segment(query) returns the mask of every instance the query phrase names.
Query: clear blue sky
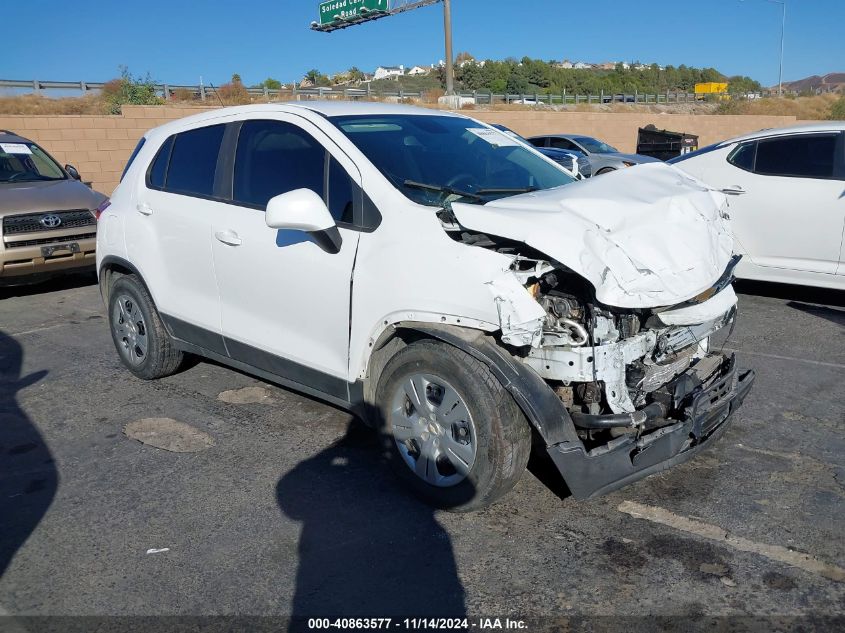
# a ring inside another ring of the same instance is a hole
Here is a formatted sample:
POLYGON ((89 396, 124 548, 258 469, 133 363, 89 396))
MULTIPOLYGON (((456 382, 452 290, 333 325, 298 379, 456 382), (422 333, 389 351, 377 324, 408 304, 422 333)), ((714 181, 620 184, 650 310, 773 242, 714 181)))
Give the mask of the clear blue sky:
MULTIPOLYGON (((150 72, 155 80, 172 83, 197 83, 200 75, 218 85, 236 72, 250 85, 271 76, 286 82, 300 77, 311 67, 329 74, 354 66, 371 71, 376 65, 429 64, 443 57, 441 4, 330 34, 311 32, 307 25, 317 17, 317 0, 142 0, 138 3, 115 0, 4 0, 3 6, 5 55, 0 65, 0 78, 101 81, 118 75, 117 66, 125 63, 135 75, 150 72)), ((780 6, 764 0, 583 0, 453 0, 455 52, 467 50, 479 58, 501 59, 509 56, 593 61, 632 60, 678 65, 712 66, 728 74, 747 74, 767 85, 776 84, 780 36, 780 6)), ((784 81, 845 69, 845 0, 788 0, 784 81)))

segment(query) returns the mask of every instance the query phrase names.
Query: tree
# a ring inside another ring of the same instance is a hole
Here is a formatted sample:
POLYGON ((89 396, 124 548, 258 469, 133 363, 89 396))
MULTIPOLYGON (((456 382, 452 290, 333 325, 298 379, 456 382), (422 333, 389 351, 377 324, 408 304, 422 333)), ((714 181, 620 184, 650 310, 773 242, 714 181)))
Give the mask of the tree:
POLYGON ((242 84, 241 76, 237 73, 233 73, 233 74, 231 78, 231 83, 234 84, 242 84))
POLYGON ((475 57, 468 52, 464 51, 465 52, 459 52, 456 57, 455 60, 456 63, 459 64, 466 61, 475 61, 475 57))
POLYGON ((355 82, 360 82, 366 79, 364 72, 360 70, 357 66, 352 66, 347 72, 350 81, 355 82))
POLYGON ((259 88, 266 88, 272 90, 277 90, 281 89, 282 83, 278 80, 269 77, 259 84, 258 85, 259 88))
POLYGON ((305 73, 304 78, 316 86, 319 82, 321 77, 323 76, 318 69, 311 69, 305 73))

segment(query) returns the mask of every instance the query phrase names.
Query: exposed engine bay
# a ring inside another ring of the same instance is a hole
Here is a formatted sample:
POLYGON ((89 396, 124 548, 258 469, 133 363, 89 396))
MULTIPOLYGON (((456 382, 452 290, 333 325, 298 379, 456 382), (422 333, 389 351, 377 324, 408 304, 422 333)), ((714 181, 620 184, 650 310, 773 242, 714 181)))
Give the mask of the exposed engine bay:
POLYGON ((452 237, 470 245, 484 247, 513 257, 509 275, 489 283, 499 306, 502 341, 548 382, 569 412, 583 441, 596 446, 622 434, 639 433, 675 423, 687 402, 678 402, 673 384, 680 380, 692 381, 703 390, 719 379, 723 356, 709 352, 710 336, 734 323, 737 299, 730 284, 738 257, 733 258, 719 280, 710 288, 679 305, 648 308, 620 308, 601 304, 591 283, 564 265, 552 261, 521 243, 467 231, 455 223, 443 222, 452 237), (525 300, 540 307, 532 312, 525 300), (517 284, 529 294, 518 291, 517 284))

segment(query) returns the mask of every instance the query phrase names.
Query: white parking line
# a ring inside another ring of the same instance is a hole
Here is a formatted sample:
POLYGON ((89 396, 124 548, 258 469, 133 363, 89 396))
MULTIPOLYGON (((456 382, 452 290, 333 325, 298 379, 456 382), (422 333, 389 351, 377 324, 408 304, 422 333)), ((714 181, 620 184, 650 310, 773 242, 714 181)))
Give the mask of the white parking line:
POLYGON ((757 554, 766 558, 808 571, 838 582, 845 582, 845 569, 824 562, 808 554, 791 550, 781 546, 755 542, 743 537, 733 535, 722 528, 678 515, 659 507, 646 505, 631 501, 623 501, 616 509, 635 518, 643 519, 724 544, 738 550, 757 554))
POLYGON ((845 364, 825 362, 780 355, 755 352, 742 349, 738 349, 724 348, 724 351, 735 352, 752 356, 804 363, 820 366, 830 367, 834 368, 845 369, 845 364))

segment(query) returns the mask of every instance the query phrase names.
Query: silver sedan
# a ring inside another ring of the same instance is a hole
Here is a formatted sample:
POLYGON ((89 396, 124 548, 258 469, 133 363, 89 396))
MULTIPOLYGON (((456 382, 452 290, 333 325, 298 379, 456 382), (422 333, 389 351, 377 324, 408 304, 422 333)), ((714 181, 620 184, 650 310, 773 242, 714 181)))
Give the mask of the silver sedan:
POLYGON ((553 135, 534 136, 527 139, 530 143, 539 148, 551 148, 565 150, 574 150, 586 154, 589 160, 592 174, 597 175, 638 164, 650 162, 659 162, 656 158, 642 155, 621 153, 615 148, 595 138, 580 135, 552 134, 553 135))

